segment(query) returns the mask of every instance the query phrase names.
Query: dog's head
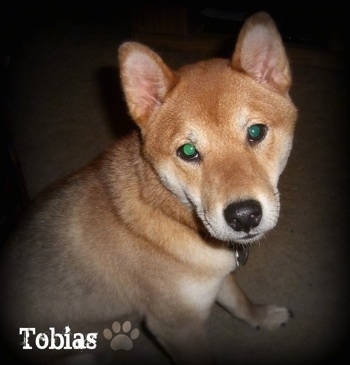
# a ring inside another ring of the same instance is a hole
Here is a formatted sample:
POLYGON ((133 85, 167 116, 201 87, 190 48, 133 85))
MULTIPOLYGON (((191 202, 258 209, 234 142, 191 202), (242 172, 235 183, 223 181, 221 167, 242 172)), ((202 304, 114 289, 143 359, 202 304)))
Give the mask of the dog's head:
POLYGON ((147 47, 134 42, 124 43, 119 50, 119 57, 122 83, 130 113, 142 131, 144 155, 153 166, 165 186, 184 204, 194 210, 212 236, 220 240, 247 243, 254 241, 276 225, 279 214, 279 195, 277 186, 279 177, 285 166, 291 149, 296 115, 296 110, 288 94, 291 83, 291 73, 281 38, 274 23, 267 13, 257 13, 246 21, 241 31, 231 60, 214 59, 186 66, 175 72, 165 65, 161 58, 147 47))

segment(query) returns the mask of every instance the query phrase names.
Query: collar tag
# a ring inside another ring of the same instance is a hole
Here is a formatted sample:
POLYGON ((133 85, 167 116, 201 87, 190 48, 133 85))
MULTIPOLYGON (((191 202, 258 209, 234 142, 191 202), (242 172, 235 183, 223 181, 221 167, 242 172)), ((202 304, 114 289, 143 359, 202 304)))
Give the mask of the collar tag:
POLYGON ((248 245, 234 244, 233 243, 234 254, 236 259, 237 267, 245 265, 248 259, 249 255, 249 247, 248 245))

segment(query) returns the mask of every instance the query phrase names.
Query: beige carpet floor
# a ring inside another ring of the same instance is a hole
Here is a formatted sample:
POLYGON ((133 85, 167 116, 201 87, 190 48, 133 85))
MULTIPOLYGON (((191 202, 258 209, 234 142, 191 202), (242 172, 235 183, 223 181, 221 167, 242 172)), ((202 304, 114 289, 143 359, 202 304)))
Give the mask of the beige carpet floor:
MULTIPOLYGON (((344 71, 319 68, 293 63, 294 82, 292 95, 299 111, 294 147, 287 167, 280 181, 282 204, 280 221, 274 231, 267 235, 266 240, 252 249, 247 265, 240 269, 238 275, 241 285, 255 302, 270 302, 288 306, 296 317, 278 331, 256 331, 232 317, 218 306, 214 307, 208 325, 211 346, 219 364, 307 364, 340 363, 346 354, 347 334, 349 329, 348 262, 348 230, 349 222, 348 205, 349 190, 345 173, 348 166, 346 152, 349 142, 349 116, 347 112, 348 95, 345 91, 346 81, 344 71)), ((67 18, 54 26, 49 24, 39 30, 26 34, 24 40, 10 60, 10 92, 8 98, 8 108, 11 122, 10 126, 30 197, 34 196, 53 181, 83 166, 101 152, 130 127, 118 84, 116 46, 130 37, 123 21, 107 22, 80 22, 67 18)), ((169 364, 168 360, 142 329, 131 350, 112 353, 112 363, 119 364, 140 359, 152 359, 154 363, 169 364)), ((176 67, 206 56, 197 52, 181 52, 168 48, 158 49, 169 65, 176 67)))

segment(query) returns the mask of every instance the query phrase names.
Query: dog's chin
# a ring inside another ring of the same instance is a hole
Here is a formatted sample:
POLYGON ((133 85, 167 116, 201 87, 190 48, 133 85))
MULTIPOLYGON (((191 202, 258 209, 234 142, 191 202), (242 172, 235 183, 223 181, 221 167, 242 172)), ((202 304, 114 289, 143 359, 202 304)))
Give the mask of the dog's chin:
POLYGON ((199 229, 203 238, 207 239, 210 237, 218 241, 223 242, 230 244, 234 243, 244 245, 248 245, 260 240, 272 227, 272 225, 267 226, 267 225, 257 227, 253 229, 248 232, 240 231, 236 231, 226 224, 226 223, 219 220, 210 220, 202 214, 199 216, 201 224, 201 229, 199 229))
POLYGON ((263 233, 249 234, 249 233, 243 236, 229 241, 230 242, 232 242, 237 243, 242 245, 249 244, 253 243, 260 240, 263 236, 264 235, 263 233))
POLYGON ((258 241, 264 236, 265 232, 255 233, 247 233, 239 232, 235 233, 227 234, 227 231, 225 234, 221 234, 209 228, 212 228, 207 226, 206 227, 206 233, 202 233, 203 238, 208 239, 206 238, 211 237, 221 242, 225 242, 229 244, 235 243, 236 244, 244 245, 248 245, 258 241))

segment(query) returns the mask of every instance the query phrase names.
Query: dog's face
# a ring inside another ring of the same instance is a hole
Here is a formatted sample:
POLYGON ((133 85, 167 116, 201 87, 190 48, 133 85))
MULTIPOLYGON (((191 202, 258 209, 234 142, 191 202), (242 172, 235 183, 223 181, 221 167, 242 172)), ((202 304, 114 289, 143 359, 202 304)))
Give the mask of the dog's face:
POLYGON ((263 13, 257 13, 246 22, 239 36, 235 51, 231 60, 210 60, 187 66, 175 73, 170 70, 157 55, 146 47, 136 43, 125 43, 120 49, 121 77, 130 113, 141 128, 145 155, 157 172, 163 184, 184 204, 194 210, 212 236, 220 240, 248 243, 260 238, 263 234, 275 226, 279 213, 278 179, 286 164, 291 149, 296 111, 288 95, 291 80, 289 66, 279 34, 270 17, 263 13))

